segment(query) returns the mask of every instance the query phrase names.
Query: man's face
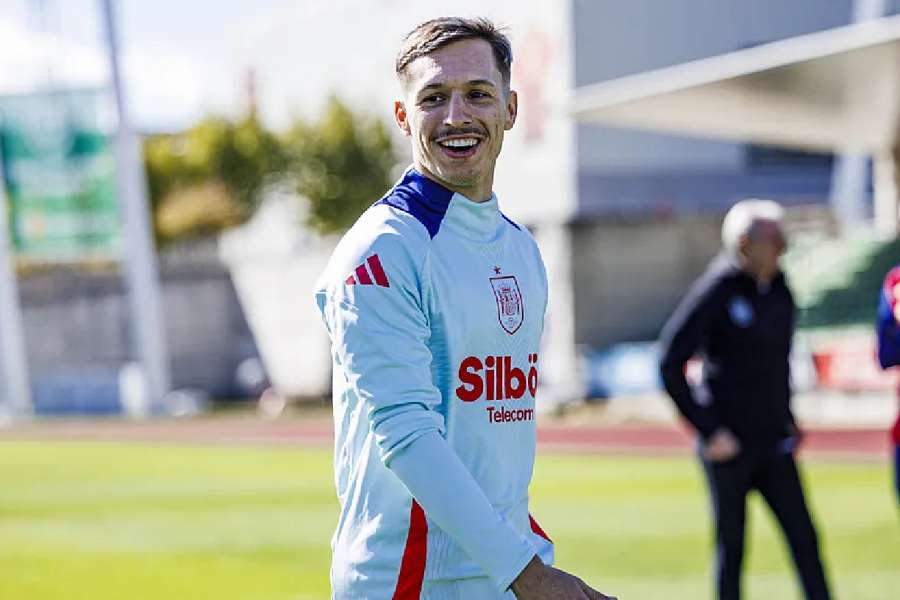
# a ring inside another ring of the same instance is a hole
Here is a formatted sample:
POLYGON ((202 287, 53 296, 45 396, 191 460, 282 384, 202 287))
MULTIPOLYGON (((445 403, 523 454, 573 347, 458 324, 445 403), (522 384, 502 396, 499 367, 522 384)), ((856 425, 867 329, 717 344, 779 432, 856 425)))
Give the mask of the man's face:
POLYGON ((760 279, 771 280, 777 272, 779 259, 786 249, 786 241, 784 232, 781 225, 777 221, 769 220, 756 220, 751 230, 743 249, 749 267, 760 279))
POLYGON ((495 163, 501 149, 504 132, 514 125, 517 108, 516 92, 506 92, 489 43, 480 39, 466 39, 449 44, 408 64, 404 85, 405 101, 395 103, 395 115, 398 126, 411 138, 415 165, 424 174, 475 201, 487 200, 491 196, 495 163))

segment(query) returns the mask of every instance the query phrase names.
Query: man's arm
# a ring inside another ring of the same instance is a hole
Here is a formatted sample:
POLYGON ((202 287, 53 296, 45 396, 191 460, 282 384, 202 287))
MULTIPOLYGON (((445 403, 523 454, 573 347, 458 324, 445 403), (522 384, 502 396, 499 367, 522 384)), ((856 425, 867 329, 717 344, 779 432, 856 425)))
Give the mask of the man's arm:
POLYGON ((715 284, 705 277, 696 283, 681 302, 664 326, 660 338, 660 370, 665 389, 674 401, 679 411, 696 429, 705 440, 710 440, 719 428, 719 423, 710 409, 697 403, 685 376, 685 367, 687 362, 698 350, 709 330, 715 284))
MULTIPOLYGON (((795 452, 803 441, 804 433, 797 423, 790 401, 787 408, 789 422, 788 427, 789 439, 782 441, 782 450, 786 452, 795 452)), ((788 358, 789 362, 794 348, 794 336, 796 325, 796 304, 791 290, 785 280, 784 287, 790 306, 790 318, 788 332, 788 358)))
POLYGON ((538 600, 548 599, 559 600, 606 600, 607 596, 600 594, 576 577, 543 564, 529 544, 523 544, 522 539, 494 509, 444 438, 434 431, 420 437, 394 456, 388 466, 404 483, 432 520, 446 532, 457 532, 453 539, 494 578, 501 590, 510 588, 519 599, 538 600))
POLYGON ((465 466, 444 438, 433 431, 422 436, 393 456, 387 465, 406 486, 422 507, 429 518, 443 530, 451 535, 464 551, 489 574, 501 590, 505 590, 535 555, 534 549, 493 507, 465 466))

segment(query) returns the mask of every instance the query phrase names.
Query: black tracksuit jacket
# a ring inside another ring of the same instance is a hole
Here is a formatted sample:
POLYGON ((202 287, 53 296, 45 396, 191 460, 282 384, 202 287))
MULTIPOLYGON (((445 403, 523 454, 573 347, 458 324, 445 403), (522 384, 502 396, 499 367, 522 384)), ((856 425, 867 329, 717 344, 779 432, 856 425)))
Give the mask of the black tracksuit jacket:
POLYGON ((789 356, 794 325, 794 301, 781 273, 762 291, 756 281, 723 256, 718 256, 694 284, 665 325, 661 334, 661 373, 665 387, 680 411, 706 440, 719 425, 732 431, 745 447, 762 449, 776 445, 793 434, 794 420, 790 407, 789 356), (698 402, 685 377, 685 363, 697 353, 704 362, 704 394, 709 396, 707 403, 698 402))

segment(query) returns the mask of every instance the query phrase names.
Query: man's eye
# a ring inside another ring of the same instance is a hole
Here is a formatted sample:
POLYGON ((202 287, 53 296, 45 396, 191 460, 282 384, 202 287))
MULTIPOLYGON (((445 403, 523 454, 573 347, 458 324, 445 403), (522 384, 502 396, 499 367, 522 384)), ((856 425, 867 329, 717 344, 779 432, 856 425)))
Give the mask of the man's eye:
POLYGON ((474 99, 481 99, 490 98, 490 94, 486 92, 478 90, 475 90, 469 93, 470 97, 474 99))
POLYGON ((423 98, 421 101, 422 103, 431 104, 441 102, 444 98, 442 94, 433 94, 423 98))

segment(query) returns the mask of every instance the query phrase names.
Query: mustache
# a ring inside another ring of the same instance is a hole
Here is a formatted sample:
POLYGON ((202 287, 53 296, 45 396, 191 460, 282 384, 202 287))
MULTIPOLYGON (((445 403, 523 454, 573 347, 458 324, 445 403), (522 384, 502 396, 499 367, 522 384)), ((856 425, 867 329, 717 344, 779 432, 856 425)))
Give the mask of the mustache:
POLYGON ((476 127, 464 127, 460 128, 449 128, 441 130, 434 135, 432 139, 438 139, 449 136, 470 135, 475 135, 485 137, 487 137, 487 132, 480 128, 476 127))

